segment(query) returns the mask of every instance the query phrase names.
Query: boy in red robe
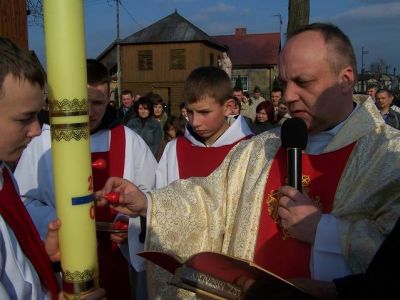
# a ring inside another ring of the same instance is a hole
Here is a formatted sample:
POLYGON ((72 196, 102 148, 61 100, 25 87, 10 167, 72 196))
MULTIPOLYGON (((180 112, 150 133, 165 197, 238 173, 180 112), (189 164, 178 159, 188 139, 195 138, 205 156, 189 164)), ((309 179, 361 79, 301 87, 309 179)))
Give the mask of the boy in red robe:
MULTIPOLYGON (((25 148, 33 138, 41 133, 40 125, 37 116, 44 103, 44 96, 43 92, 45 81, 44 75, 27 52, 22 51, 6 38, 0 38, 0 137, 0 197, 0 268, 1 272, 0 287, 0 299, 64 299, 60 291, 53 269, 52 262, 57 262, 60 258, 58 243, 58 230, 61 224, 58 220, 49 224, 49 231, 46 239, 43 243, 21 199, 12 174, 5 162, 16 162, 25 148)), ((99 289, 89 295, 90 299, 99 299, 104 297, 104 291, 99 289)))
POLYGON ((229 151, 240 141, 253 135, 247 123, 241 115, 229 125, 226 118, 232 114, 235 104, 232 95, 231 81, 226 73, 220 69, 213 67, 201 67, 191 72, 184 85, 184 97, 189 120, 183 136, 173 140, 168 143, 160 160, 156 173, 156 187, 161 188, 178 179, 208 176, 214 169, 218 167, 229 151))

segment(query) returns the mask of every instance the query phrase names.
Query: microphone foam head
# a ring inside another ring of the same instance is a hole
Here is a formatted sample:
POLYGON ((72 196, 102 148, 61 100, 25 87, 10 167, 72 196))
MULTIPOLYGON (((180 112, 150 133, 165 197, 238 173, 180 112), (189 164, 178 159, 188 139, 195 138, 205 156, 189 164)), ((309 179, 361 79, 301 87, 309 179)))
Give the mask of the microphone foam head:
POLYGON ((304 121, 300 118, 290 118, 285 121, 282 125, 281 130, 281 140, 283 148, 299 148, 304 150, 306 148, 308 137, 307 127, 304 121))

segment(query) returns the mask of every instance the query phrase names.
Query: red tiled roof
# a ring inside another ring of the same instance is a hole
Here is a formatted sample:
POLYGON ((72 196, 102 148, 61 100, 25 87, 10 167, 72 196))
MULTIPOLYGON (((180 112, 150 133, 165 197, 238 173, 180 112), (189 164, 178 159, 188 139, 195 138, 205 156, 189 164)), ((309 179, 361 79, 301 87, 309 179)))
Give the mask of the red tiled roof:
POLYGON ((261 67, 267 65, 278 65, 278 58, 280 47, 280 33, 271 33, 249 34, 243 33, 245 34, 233 35, 227 35, 213 36, 220 44, 225 45, 229 48, 228 53, 233 65, 237 67, 261 67))

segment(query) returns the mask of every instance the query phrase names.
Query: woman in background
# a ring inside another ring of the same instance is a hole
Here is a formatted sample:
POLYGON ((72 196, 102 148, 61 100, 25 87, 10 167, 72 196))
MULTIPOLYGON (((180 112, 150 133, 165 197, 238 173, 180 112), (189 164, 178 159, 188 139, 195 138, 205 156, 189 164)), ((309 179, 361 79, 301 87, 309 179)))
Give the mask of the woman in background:
POLYGON ((135 107, 136 117, 129 120, 125 125, 130 128, 140 135, 149 147, 153 154, 156 155, 158 149, 161 142, 161 137, 162 135, 160 123, 154 119, 153 103, 148 95, 139 98, 137 102, 135 107))
POLYGON ((253 125, 253 131, 256 135, 276 127, 277 126, 273 123, 274 117, 274 108, 272 103, 268 101, 264 101, 260 103, 259 103, 256 108, 256 117, 255 121, 253 125))
POLYGON ((168 118, 167 114, 165 111, 165 109, 166 107, 162 97, 158 94, 150 93, 150 98, 153 104, 154 114, 154 119, 160 122, 161 127, 162 129, 165 123, 168 118))

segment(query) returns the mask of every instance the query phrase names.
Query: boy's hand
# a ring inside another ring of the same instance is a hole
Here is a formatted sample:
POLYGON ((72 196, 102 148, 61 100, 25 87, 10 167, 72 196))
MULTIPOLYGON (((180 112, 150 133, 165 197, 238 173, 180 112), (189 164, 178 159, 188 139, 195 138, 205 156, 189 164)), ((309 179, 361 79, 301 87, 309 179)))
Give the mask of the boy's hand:
POLYGON ((105 185, 102 190, 96 192, 95 197, 97 201, 97 206, 103 206, 109 204, 113 208, 119 212, 125 215, 130 216, 136 216, 140 215, 146 218, 147 208, 147 199, 144 193, 135 185, 129 181, 121 178, 116 177, 112 177, 107 180, 105 185), (115 192, 119 193, 119 200, 112 203, 106 200, 105 195, 111 192, 115 192))
POLYGON ((61 256, 60 253, 59 245, 58 232, 61 226, 61 222, 58 218, 48 224, 48 232, 45 241, 45 247, 46 251, 49 256, 49 257, 52 262, 56 262, 60 261, 61 256))

